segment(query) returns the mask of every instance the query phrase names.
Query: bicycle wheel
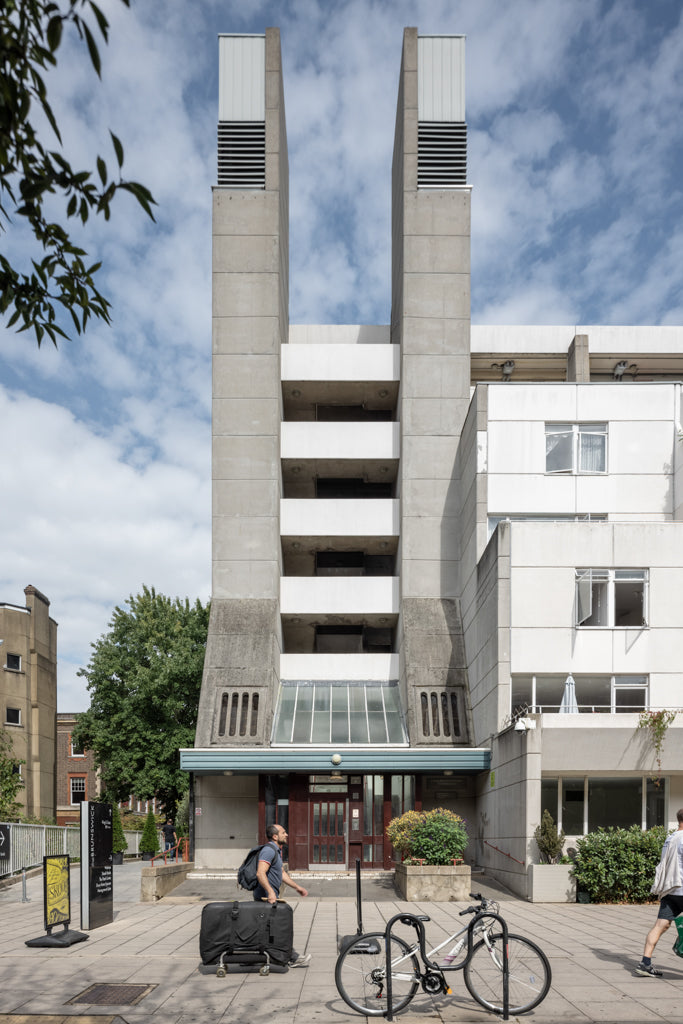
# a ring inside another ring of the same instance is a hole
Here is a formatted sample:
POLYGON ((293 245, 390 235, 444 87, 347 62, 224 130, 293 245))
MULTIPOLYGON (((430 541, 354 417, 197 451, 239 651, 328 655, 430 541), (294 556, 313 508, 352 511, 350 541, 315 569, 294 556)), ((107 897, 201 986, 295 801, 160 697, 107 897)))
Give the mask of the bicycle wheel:
MULTIPOLYGON (((335 981, 339 994, 351 1008, 364 1015, 383 1016, 387 1013, 386 960, 384 933, 378 932, 360 936, 350 944, 338 958, 335 969, 335 981), (359 944, 365 944, 368 939, 376 939, 379 951, 375 953, 363 951, 359 944)), ((407 1005, 416 993, 419 985, 419 964, 416 956, 410 953, 410 947, 402 938, 391 935, 391 962, 410 954, 392 973, 392 1013, 397 1013, 407 1005)))
MULTIPOLYGON (((522 1013, 530 1010, 539 1004, 547 995, 551 982, 551 967, 543 951, 532 942, 520 936, 508 934, 509 993, 509 1013, 522 1013)), ((503 1013, 503 934, 491 932, 487 940, 482 940, 475 945, 470 959, 464 969, 464 980, 470 994, 481 1006, 498 1013, 503 1013)))

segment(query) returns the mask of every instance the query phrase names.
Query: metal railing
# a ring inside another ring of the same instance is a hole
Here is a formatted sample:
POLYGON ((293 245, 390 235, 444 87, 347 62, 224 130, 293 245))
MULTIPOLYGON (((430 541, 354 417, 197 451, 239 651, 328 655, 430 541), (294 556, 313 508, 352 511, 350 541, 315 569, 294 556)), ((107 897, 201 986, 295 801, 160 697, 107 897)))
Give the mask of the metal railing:
MULTIPOLYGON (((30 868, 42 866, 44 856, 51 856, 67 854, 73 859, 80 858, 80 827, 73 827, 10 823, 0 823, 4 831, 9 830, 9 850, 2 849, 4 856, 0 856, 0 878, 30 868)), ((142 833, 134 831, 125 831, 124 835, 128 844, 126 855, 139 856, 139 846, 142 833)), ((161 845, 163 849, 163 838, 160 833, 161 845)))

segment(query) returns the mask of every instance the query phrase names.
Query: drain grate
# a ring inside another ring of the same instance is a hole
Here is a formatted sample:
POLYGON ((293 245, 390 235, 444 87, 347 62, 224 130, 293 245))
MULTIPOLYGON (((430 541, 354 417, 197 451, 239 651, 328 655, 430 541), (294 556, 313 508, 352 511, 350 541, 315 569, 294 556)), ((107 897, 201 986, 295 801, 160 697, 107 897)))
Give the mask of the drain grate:
POLYGON ((158 986, 154 985, 115 983, 95 983, 67 1002, 71 1004, 78 1003, 86 1003, 96 1005, 136 1005, 158 986))

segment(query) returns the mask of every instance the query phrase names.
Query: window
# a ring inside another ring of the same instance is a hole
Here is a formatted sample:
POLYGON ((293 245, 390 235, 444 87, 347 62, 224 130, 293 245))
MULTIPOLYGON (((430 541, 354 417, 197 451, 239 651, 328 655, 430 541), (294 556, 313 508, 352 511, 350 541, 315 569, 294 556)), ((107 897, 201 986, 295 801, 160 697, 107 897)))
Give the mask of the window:
POLYGON ((576 625, 583 627, 641 627, 647 625, 647 600, 648 570, 640 569, 576 569, 576 625))
MULTIPOLYGON (((648 677, 644 675, 588 675, 574 674, 576 697, 579 713, 634 713, 649 708, 649 686, 648 677)), ((512 713, 559 713, 567 675, 542 675, 512 676, 512 713)))
POLYGON ((545 427, 546 447, 546 472, 552 474, 606 474, 607 438, 607 423, 583 423, 579 424, 561 423, 556 424, 546 423, 545 427))
POLYGON ((17 708, 7 707, 6 710, 6 714, 5 723, 10 725, 21 726, 21 710, 17 708))
POLYGON ((86 800, 86 776, 70 776, 70 803, 73 805, 78 804, 86 800))
POLYGON ((7 653, 6 657, 6 661, 5 668, 12 671, 21 671, 21 656, 17 654, 7 653))
POLYGON ((287 744, 407 744, 397 683, 356 683, 299 681, 280 684, 280 697, 273 730, 274 745, 287 744))
POLYGON ((646 829, 665 824, 665 812, 667 804, 666 786, 656 784, 651 778, 631 777, 613 777, 609 778, 589 777, 560 778, 548 777, 541 780, 541 801, 539 821, 544 810, 548 809, 560 830, 571 836, 583 835, 598 828, 619 827, 627 828, 634 825, 646 829))
POLYGON ((85 752, 82 745, 74 744, 73 738, 70 736, 70 757, 85 757, 85 752))

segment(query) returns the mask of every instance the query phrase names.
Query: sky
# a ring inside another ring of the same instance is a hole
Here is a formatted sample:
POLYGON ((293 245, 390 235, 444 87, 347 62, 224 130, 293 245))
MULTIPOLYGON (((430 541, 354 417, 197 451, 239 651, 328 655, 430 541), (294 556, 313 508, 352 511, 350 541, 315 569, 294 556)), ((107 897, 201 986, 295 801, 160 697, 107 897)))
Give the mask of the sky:
MULTIPOLYGON (((125 150, 124 175, 148 185, 158 204, 153 224, 129 195, 115 198, 111 221, 91 220, 79 238, 92 261, 103 260, 97 283, 113 304, 113 325, 94 324, 83 337, 61 342, 58 349, 0 326, 0 602, 24 605, 24 588, 31 583, 49 598, 58 629, 58 712, 85 711, 90 699, 80 670, 89 664, 92 643, 106 632, 114 609, 146 584, 171 597, 210 598, 211 190, 216 180, 217 34, 280 28, 290 169, 290 319, 292 323, 387 323, 389 319, 391 160, 403 27, 416 26, 421 34, 465 34, 469 182, 472 186, 472 319, 475 324, 683 324, 683 198, 680 169, 683 165, 683 7, 679 0, 130 0, 101 0, 111 26, 109 46, 101 45, 102 81, 97 80, 81 41, 67 33, 47 85, 68 158, 75 166, 92 169, 98 153, 114 168, 109 129, 121 139, 125 150)), ((1 252, 21 266, 37 254, 17 224, 0 237, 1 252)))

